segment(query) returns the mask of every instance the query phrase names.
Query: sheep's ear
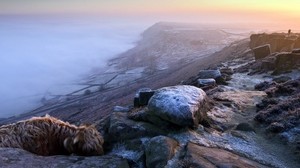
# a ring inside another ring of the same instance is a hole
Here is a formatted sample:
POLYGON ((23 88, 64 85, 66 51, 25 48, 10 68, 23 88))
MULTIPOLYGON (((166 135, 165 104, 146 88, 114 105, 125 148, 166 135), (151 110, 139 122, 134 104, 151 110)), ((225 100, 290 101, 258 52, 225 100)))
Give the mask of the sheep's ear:
POLYGON ((73 150, 73 146, 72 139, 69 137, 65 139, 63 145, 64 143, 64 148, 68 150, 67 151, 71 152, 71 154, 73 150))

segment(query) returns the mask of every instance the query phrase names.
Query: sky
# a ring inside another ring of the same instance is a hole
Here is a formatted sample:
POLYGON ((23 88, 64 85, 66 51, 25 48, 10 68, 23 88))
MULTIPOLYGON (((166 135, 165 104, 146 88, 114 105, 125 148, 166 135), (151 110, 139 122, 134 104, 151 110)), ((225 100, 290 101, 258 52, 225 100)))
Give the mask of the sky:
POLYGON ((247 23, 251 22, 262 23, 268 23, 284 27, 288 26, 300 29, 300 23, 297 23, 300 18, 300 10, 296 8, 300 6, 300 0, 291 0, 287 1, 283 0, 205 0, 125 0, 45 0, 0 0, 0 14, 83 14, 93 14, 108 17, 114 16, 143 17, 156 17, 166 20, 169 18, 178 18, 184 20, 190 20, 212 22, 226 22, 247 23))

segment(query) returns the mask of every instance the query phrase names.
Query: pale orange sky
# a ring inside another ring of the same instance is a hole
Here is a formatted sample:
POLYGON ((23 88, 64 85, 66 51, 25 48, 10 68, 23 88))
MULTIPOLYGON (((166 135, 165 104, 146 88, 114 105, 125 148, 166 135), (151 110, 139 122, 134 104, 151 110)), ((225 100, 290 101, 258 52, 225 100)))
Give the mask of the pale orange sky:
POLYGON ((47 14, 51 13, 56 14, 67 13, 71 14, 75 13, 84 14, 96 14, 104 16, 123 16, 134 17, 138 16, 143 17, 157 17, 166 20, 169 18, 178 18, 184 20, 211 22, 224 22, 249 23, 247 22, 265 23, 269 22, 280 27, 286 28, 284 26, 300 29, 300 13, 298 8, 300 7, 300 0, 227 0, 145 0, 91 0, 87 1, 79 0, 0 0, 0 14, 47 14))

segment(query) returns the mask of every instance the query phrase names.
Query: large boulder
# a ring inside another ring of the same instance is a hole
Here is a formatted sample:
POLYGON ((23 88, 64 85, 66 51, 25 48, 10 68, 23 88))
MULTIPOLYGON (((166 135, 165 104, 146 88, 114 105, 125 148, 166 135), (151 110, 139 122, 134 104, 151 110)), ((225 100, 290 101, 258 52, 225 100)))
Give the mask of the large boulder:
POLYGON ((216 148, 211 148, 197 145, 193 143, 189 143, 188 142, 186 155, 184 160, 187 167, 199 167, 203 168, 232 167, 245 167, 249 168, 262 167, 268 167, 263 165, 249 159, 240 156, 225 150, 216 148))
POLYGON ((253 48, 254 56, 255 56, 255 60, 258 60, 266 57, 270 55, 271 53, 270 44, 267 44, 253 48))
POLYGON ((150 115, 153 115, 158 117, 165 121, 170 122, 176 125, 184 127, 198 127, 199 122, 203 121, 206 117, 206 113, 208 109, 208 102, 206 93, 203 90, 193 86, 183 85, 179 85, 177 86, 165 87, 157 90, 150 100, 148 106, 149 111, 150 115))
POLYGON ((19 167, 25 168, 40 167, 63 168, 61 167, 68 168, 77 168, 92 167, 115 168, 115 167, 122 168, 129 168, 127 160, 116 156, 107 155, 103 156, 84 157, 80 156, 64 156, 60 155, 54 156, 49 156, 45 157, 36 155, 28 152, 21 149, 13 148, 0 148, 0 168, 21 168, 19 167))
POLYGON ((161 168, 167 165, 168 160, 169 160, 173 157, 175 153, 175 149, 178 147, 179 143, 175 140, 171 138, 164 136, 156 136, 158 137, 151 138, 149 142, 147 144, 145 148, 146 158, 146 166, 150 168, 161 168))
POLYGON ((276 58, 275 64, 277 72, 278 71, 285 71, 290 70, 294 68, 298 68, 300 65, 300 54, 298 53, 281 53, 277 55, 276 58))

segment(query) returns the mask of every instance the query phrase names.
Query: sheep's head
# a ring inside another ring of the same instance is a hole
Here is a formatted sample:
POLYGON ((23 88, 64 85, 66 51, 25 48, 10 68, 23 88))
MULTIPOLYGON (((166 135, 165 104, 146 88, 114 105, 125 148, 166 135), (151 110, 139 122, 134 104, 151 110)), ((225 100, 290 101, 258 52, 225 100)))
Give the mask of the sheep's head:
POLYGON ((64 140, 64 146, 68 152, 73 153, 79 155, 89 156, 94 155, 101 155, 103 154, 103 150, 102 146, 104 142, 103 138, 94 126, 80 126, 76 131, 75 135, 73 137, 69 137, 64 140))

